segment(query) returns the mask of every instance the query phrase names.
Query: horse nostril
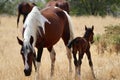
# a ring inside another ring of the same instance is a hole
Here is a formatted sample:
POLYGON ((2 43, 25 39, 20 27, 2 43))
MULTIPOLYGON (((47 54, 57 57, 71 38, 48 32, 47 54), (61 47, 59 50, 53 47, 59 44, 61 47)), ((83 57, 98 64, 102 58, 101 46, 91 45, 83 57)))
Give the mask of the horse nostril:
POLYGON ((27 69, 24 70, 25 76, 30 76, 31 74, 31 69, 25 70, 27 69))

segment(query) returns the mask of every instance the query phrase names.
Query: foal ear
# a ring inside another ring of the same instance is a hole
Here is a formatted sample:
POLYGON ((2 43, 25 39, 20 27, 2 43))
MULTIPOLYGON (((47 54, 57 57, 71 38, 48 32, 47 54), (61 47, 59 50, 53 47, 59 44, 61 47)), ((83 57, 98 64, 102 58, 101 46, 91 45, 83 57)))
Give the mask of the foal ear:
POLYGON ((17 37, 18 43, 21 45, 23 45, 23 41, 21 40, 17 37))
POLYGON ((85 24, 85 30, 87 30, 87 26, 85 24))
POLYGON ((92 30, 94 30, 94 25, 92 25, 92 30))
POLYGON ((30 38, 30 44, 32 45, 34 40, 32 35, 30 38))

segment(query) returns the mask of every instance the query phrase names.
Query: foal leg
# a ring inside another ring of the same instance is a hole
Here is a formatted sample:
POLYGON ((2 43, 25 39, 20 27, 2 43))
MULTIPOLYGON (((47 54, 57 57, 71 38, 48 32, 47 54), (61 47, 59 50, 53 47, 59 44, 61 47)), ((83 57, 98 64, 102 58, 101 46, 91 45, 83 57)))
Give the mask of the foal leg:
POLYGON ((81 70, 82 58, 83 58, 84 52, 80 51, 79 52, 78 59, 79 57, 78 62, 78 76, 80 80, 81 70))
POLYGON ((56 54, 54 48, 52 47, 48 48, 47 48, 50 53, 51 63, 51 76, 53 76, 54 72, 55 59, 56 54))
POLYGON ((78 78, 77 74, 78 76, 78 61, 76 56, 77 52, 77 50, 72 49, 75 51, 72 51, 74 60, 75 70, 75 80, 79 80, 76 78, 78 78))
POLYGON ((76 72, 77 80, 81 80, 81 68, 82 60, 84 53, 79 51, 77 64, 76 72))
POLYGON ((36 61, 36 71, 35 80, 39 80, 39 68, 41 60, 43 49, 43 47, 41 45, 38 49, 38 51, 36 61))
POLYGON ((91 54, 89 50, 86 52, 86 53, 89 63, 90 69, 91 67, 92 74, 95 80, 95 74, 94 73, 92 60, 91 58, 91 54))

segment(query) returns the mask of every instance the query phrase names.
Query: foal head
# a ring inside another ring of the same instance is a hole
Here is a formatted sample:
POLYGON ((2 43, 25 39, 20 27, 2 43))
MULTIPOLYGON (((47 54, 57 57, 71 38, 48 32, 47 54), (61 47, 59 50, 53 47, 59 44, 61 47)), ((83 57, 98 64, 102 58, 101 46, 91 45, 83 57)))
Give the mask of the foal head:
POLYGON ((84 38, 88 39, 86 40, 92 43, 94 42, 93 38, 94 34, 93 29, 94 31, 94 26, 91 27, 93 28, 87 28, 86 24, 85 27, 85 33, 84 38))
POLYGON ((20 53, 21 53, 24 64, 24 70, 25 76, 30 76, 31 75, 32 67, 32 62, 34 59, 35 55, 35 51, 32 45, 33 43, 33 38, 32 35, 29 42, 24 41, 20 40, 17 36, 18 43, 22 46, 21 49, 20 53))

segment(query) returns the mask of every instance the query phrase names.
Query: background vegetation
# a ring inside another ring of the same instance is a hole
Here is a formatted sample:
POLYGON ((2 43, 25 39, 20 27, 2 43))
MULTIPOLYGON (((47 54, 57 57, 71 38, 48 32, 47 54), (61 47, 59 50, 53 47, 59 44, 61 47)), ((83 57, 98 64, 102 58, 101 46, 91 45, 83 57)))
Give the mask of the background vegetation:
POLYGON ((120 24, 118 25, 113 25, 115 26, 111 25, 105 26, 105 33, 101 35, 96 35, 95 40, 98 48, 96 49, 98 49, 98 53, 105 53, 105 51, 109 51, 107 52, 111 53, 115 52, 117 55, 120 51, 120 24))
POLYGON ((119 15, 120 7, 119 8, 120 4, 120 1, 118 0, 68 0, 70 1, 71 9, 71 11, 72 9, 71 14, 80 15, 97 15, 104 16, 108 14, 115 16, 118 16, 119 15))
MULTIPOLYGON (((118 0, 66 0, 69 2, 71 11, 70 13, 73 15, 98 15, 103 16, 108 15, 119 16, 120 14, 120 1, 118 0)), ((15 15, 17 10, 17 6, 20 2, 25 1, 30 1, 35 2, 38 6, 42 8, 43 6, 44 8, 45 3, 51 0, 1 0, 0 3, 0 14, 2 13, 13 14, 15 15)))

